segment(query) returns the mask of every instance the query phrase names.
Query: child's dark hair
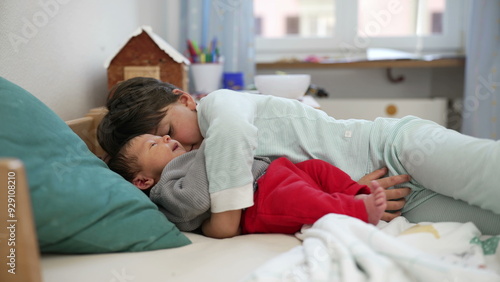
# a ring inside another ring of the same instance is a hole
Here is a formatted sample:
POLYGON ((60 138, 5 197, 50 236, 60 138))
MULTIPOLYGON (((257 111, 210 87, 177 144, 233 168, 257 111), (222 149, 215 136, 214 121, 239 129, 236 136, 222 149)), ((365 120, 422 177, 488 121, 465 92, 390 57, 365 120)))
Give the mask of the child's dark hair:
POLYGON ((179 100, 180 95, 172 92, 178 88, 171 84, 153 78, 137 77, 122 82, 116 85, 110 90, 106 106, 109 111, 102 120, 97 131, 97 139, 102 148, 113 158, 124 144, 133 137, 142 134, 155 132, 160 122, 165 115, 165 107, 179 100))

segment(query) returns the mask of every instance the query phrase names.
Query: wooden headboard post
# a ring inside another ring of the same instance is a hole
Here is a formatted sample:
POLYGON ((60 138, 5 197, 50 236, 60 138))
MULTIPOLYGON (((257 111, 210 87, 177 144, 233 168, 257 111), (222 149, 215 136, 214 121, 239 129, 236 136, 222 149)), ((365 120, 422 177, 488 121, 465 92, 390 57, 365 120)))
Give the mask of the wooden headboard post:
POLYGON ((88 147, 95 155, 104 160, 106 157, 106 152, 102 149, 97 140, 97 128, 101 121, 108 111, 105 107, 100 107, 91 109, 84 117, 72 120, 66 122, 71 129, 85 142, 88 147))
POLYGON ((0 262, 0 281, 27 282, 38 282, 42 281, 41 277, 40 256, 35 226, 26 174, 23 163, 20 160, 7 158, 2 158, 0 161, 0 172, 1 192, 0 199, 2 203, 0 213, 0 262))

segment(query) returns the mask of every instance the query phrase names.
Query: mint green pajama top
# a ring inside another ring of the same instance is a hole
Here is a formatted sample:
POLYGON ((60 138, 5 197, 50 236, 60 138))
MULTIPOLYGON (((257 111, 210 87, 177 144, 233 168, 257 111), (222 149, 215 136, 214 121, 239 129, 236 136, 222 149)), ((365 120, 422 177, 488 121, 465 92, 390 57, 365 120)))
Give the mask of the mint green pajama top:
POLYGON ((219 89, 200 100, 197 108, 199 126, 206 143, 206 158, 213 213, 248 207, 253 204, 251 164, 255 155, 273 158, 285 156, 295 162, 311 159, 321 159, 329 162, 343 170, 355 180, 379 168, 388 167, 389 175, 410 174, 412 181, 401 186, 412 188, 412 194, 408 198, 403 212, 407 212, 438 194, 464 201, 500 215, 500 172, 500 145, 497 141, 473 138, 445 128, 433 122, 410 116, 400 119, 378 118, 373 121, 352 119, 338 120, 319 110, 294 100, 265 95, 252 94, 219 89), (227 197, 241 199, 238 201, 227 201, 227 197))

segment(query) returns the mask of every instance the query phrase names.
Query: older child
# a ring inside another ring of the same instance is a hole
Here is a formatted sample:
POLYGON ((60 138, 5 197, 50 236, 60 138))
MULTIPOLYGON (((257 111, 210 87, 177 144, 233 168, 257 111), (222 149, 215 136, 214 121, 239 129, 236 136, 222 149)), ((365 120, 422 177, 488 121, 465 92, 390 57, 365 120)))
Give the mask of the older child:
POLYGON ((170 134, 189 150, 198 148, 203 140, 207 143, 206 157, 211 196, 213 229, 225 232, 217 220, 225 217, 238 218, 238 210, 253 205, 252 180, 250 166, 254 155, 272 157, 285 156, 293 162, 299 162, 313 158, 325 160, 346 172, 354 179, 358 179, 366 173, 380 167, 388 167, 389 175, 410 174, 413 179, 406 185, 412 189, 402 213, 412 221, 473 221, 484 233, 495 234, 500 233, 500 207, 496 199, 500 198, 500 176, 497 172, 500 160, 500 144, 496 141, 470 137, 442 127, 432 122, 414 117, 399 119, 378 118, 374 121, 356 120, 337 120, 297 101, 270 96, 242 93, 226 90, 218 90, 205 97, 197 105, 190 95, 178 89, 163 87, 160 81, 144 87, 136 86, 143 79, 133 79, 118 86, 108 103, 109 113, 101 125, 99 139, 103 148, 111 154, 132 134, 130 126, 151 116, 150 104, 154 101, 157 110, 147 126, 134 128, 140 133, 170 134), (177 96, 177 101, 172 104, 162 103, 157 96, 177 96), (228 206, 225 198, 234 198, 238 194, 239 203, 228 206), (217 149, 224 147, 224 153, 220 154, 217 149))
MULTIPOLYGON (((254 189, 254 205, 244 211, 240 221, 224 223, 236 231, 234 235, 239 234, 239 226, 242 233, 281 233, 292 234, 300 230, 302 225, 313 223, 322 216, 329 213, 340 213, 355 217, 371 224, 377 224, 386 207, 385 190, 374 181, 372 194, 367 186, 358 184, 342 171, 328 163, 320 160, 310 160, 295 164, 284 158, 279 158, 271 162, 267 159, 256 158, 252 165, 254 189)), ((205 165, 204 142, 199 149, 188 152, 181 144, 167 135, 162 137, 148 134, 144 134, 133 138, 125 144, 119 152, 109 163, 110 168, 123 176, 141 190, 149 190, 150 197, 155 203, 164 208, 165 215, 183 231, 191 231, 200 227, 211 215, 211 209, 208 180, 205 165)), ((203 230, 209 237, 213 234, 206 232, 204 224, 203 230)), ((228 200, 230 205, 238 199, 228 200)))

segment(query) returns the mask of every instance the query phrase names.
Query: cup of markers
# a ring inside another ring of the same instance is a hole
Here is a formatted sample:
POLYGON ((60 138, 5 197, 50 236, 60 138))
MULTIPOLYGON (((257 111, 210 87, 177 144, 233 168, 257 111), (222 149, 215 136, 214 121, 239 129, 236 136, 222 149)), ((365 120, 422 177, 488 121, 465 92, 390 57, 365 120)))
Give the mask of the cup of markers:
POLYGON ((196 41, 187 39, 187 48, 189 55, 191 63, 195 64, 196 63, 220 63, 221 57, 217 45, 217 39, 215 38, 211 41, 210 45, 205 48, 203 46, 199 46, 196 41))
POLYGON ((198 46, 196 42, 191 40, 187 40, 187 46, 191 63, 191 73, 194 83, 196 94, 207 94, 220 88, 222 79, 223 67, 222 57, 219 54, 216 38, 211 43, 209 47, 205 48, 202 46, 198 46))

